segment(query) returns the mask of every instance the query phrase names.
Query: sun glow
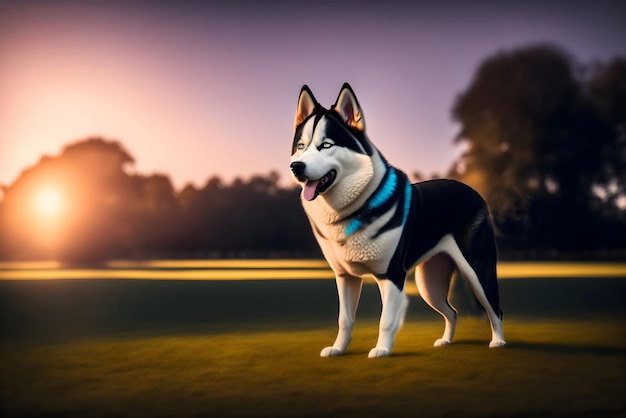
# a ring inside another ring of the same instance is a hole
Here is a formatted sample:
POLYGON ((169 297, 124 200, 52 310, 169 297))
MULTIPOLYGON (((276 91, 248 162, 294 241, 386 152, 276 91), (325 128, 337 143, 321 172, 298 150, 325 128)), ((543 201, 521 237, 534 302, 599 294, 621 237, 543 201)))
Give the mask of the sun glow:
POLYGON ((61 211, 63 207, 63 199, 61 193, 57 189, 49 187, 41 190, 36 196, 35 204, 37 212, 43 216, 50 217, 58 215, 61 211))

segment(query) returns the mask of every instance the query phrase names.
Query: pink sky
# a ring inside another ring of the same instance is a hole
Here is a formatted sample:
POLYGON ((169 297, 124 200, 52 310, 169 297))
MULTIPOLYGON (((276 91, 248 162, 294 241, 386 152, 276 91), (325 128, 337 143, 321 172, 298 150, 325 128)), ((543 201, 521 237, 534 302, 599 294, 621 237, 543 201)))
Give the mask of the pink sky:
POLYGON ((322 104, 332 105, 343 82, 350 81, 364 109, 369 135, 392 164, 410 172, 445 172, 461 151, 451 143, 458 128, 451 120, 450 111, 457 95, 467 87, 478 64, 491 53, 545 40, 562 46, 583 62, 626 54, 624 8, 614 1, 568 2, 565 9, 558 7, 564 2, 397 2, 353 2, 350 8, 323 2, 310 7, 282 5, 262 6, 260 2, 232 1, 226 6, 189 1, 0 1, 0 184, 11 184, 23 169, 36 164, 41 154, 58 154, 64 145, 93 135, 120 140, 136 160, 135 170, 143 174, 158 172, 169 174, 178 190, 190 181, 200 187, 214 174, 228 180, 276 170, 288 181, 288 164, 296 102, 301 85, 307 83, 322 104))

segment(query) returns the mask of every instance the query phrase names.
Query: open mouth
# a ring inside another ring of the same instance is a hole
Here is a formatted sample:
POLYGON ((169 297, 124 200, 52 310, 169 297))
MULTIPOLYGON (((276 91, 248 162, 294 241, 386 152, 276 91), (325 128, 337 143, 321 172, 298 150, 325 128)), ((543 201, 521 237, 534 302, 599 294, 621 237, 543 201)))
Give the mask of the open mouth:
POLYGON ((337 173, 335 169, 331 170, 319 179, 315 180, 308 180, 305 185, 303 189, 303 196, 305 200, 310 201, 314 200, 317 196, 323 193, 331 186, 334 181, 337 173))

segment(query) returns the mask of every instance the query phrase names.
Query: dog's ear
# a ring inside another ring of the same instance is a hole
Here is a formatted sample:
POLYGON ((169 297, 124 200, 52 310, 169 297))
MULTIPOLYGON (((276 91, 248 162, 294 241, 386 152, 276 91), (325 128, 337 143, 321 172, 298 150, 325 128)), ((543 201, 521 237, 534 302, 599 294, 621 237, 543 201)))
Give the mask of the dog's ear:
POLYGON ((346 124, 360 131, 365 132, 365 123, 362 110, 351 87, 348 83, 344 83, 335 103, 332 108, 339 114, 346 124))
POLYGON ((295 119, 295 127, 299 126, 299 125, 311 115, 319 105, 308 86, 303 84, 299 97, 295 119))

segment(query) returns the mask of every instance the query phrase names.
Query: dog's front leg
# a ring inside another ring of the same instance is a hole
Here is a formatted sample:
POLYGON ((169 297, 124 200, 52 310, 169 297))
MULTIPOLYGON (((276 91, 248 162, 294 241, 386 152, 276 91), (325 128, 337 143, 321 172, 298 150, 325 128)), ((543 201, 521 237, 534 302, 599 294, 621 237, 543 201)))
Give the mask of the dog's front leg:
POLYGON ((339 299, 339 314, 338 323, 339 329, 338 334, 333 346, 327 347, 322 350, 320 354, 323 357, 336 356, 344 354, 351 340, 352 332, 355 320, 356 312, 360 297, 362 288, 362 278, 344 274, 336 275, 336 281, 339 299))
POLYGON ((378 341, 375 348, 371 349, 368 356, 370 358, 385 357, 390 355, 395 339, 395 335, 400 328, 403 322, 405 313, 408 303, 404 290, 400 290, 391 280, 381 279, 377 279, 383 307, 380 320, 378 341))

